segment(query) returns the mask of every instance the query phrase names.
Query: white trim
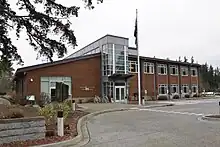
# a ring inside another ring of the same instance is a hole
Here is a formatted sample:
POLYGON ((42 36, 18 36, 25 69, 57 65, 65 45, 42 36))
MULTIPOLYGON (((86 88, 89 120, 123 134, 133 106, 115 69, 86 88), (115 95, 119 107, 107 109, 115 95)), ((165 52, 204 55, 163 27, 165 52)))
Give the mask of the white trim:
POLYGON ((154 63, 148 62, 144 62, 144 73, 147 74, 154 74, 155 69, 154 68, 154 63), (147 69, 148 65, 151 70, 150 72, 147 72, 147 69))
POLYGON ((158 95, 167 95, 168 93, 167 94, 168 88, 168 84, 159 84, 158 87, 158 95), (164 94, 160 93, 160 88, 162 87, 166 88, 165 89, 164 88, 165 92, 164 94))
POLYGON ((177 84, 170 84, 171 91, 170 93, 172 94, 179 93, 179 85, 177 84), (174 90, 171 88, 176 87, 176 92, 172 92, 174 90))
POLYGON ((191 68, 190 70, 192 78, 193 77, 197 77, 198 76, 198 72, 197 68, 191 68), (192 75, 192 71, 195 70, 196 75, 192 75))
POLYGON ((178 76, 179 72, 178 74, 178 66, 174 65, 170 65, 169 68, 170 71, 170 75, 174 76, 178 76), (177 73, 173 74, 172 75, 171 71, 172 68, 175 68, 175 72, 177 73))
POLYGON ((181 86, 182 94, 186 94, 190 93, 189 85, 187 84, 182 84, 181 86), (184 92, 184 87, 187 87, 187 91, 189 92, 184 92))
POLYGON ((129 61, 129 72, 132 73, 137 73, 138 71, 138 65, 137 61, 129 61), (135 72, 132 72, 131 69, 131 63, 134 64, 135 64, 135 70, 136 68, 135 72))
POLYGON ((127 67, 127 63, 126 65, 127 61, 126 56, 127 55, 126 52, 126 46, 124 46, 124 60, 125 72, 126 75, 127 71, 126 73, 127 67))
POLYGON ((114 96, 115 102, 124 102, 125 100, 126 94, 127 96, 126 91, 126 86, 115 86, 114 90, 115 88, 115 90, 114 96), (116 100, 116 89, 119 88, 119 100, 116 100), (124 99, 122 100, 121 94, 121 90, 123 87, 124 91, 124 99))
POLYGON ((180 72, 181 76, 187 77, 185 76, 189 76, 189 72, 188 67, 186 67, 182 66, 181 69, 181 74, 180 72), (185 75, 182 74, 184 69, 185 71, 186 69, 187 74, 185 75))
POLYGON ((113 54, 113 75, 115 72, 115 44, 113 44, 113 50, 112 48, 113 52, 112 50, 113 54))
POLYGON ((167 75, 167 65, 165 64, 158 64, 157 66, 158 73, 157 71, 158 75, 167 75), (159 72, 158 68, 160 68, 163 67, 165 68, 165 73, 164 74, 160 73, 159 72))

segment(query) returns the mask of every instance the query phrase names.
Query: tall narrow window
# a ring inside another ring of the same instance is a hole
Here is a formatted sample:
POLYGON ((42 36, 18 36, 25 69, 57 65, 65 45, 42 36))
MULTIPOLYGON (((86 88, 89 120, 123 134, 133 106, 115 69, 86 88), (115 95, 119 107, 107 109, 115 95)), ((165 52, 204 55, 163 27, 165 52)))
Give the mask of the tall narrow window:
POLYGON ((159 64, 158 67, 158 74, 162 75, 166 75, 167 73, 167 66, 164 64, 159 64))
POLYGON ((183 84, 182 87, 183 94, 184 93, 189 93, 189 86, 187 84, 183 84))
POLYGON ((182 76, 188 76, 188 68, 186 67, 181 67, 181 72, 182 76))
POLYGON ((171 93, 178 93, 179 92, 178 85, 176 84, 172 84, 171 87, 171 93))
POLYGON ((129 71, 132 73, 136 73, 138 69, 137 61, 129 61, 129 71))
POLYGON ((197 69, 196 68, 192 68, 191 71, 191 76, 197 76, 197 69))
POLYGON ((159 94, 167 94, 167 85, 165 84, 160 84, 159 87, 159 94))
POLYGON ((152 63, 144 62, 144 72, 148 74, 154 74, 154 64, 152 63))
POLYGON ((170 74, 173 75, 178 75, 178 67, 174 65, 170 65, 170 74))

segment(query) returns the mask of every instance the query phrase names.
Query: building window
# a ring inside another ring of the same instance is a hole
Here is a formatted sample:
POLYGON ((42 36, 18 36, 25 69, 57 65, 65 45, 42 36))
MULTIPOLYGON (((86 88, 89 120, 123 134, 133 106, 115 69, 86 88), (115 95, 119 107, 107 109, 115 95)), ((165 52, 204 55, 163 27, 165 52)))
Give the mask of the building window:
POLYGON ((198 86, 196 85, 192 85, 192 91, 193 93, 197 93, 198 86))
POLYGON ((188 76, 188 68, 186 67, 182 67, 181 70, 182 76, 188 76))
POLYGON ((179 89, 178 91, 178 85, 176 84, 172 84, 171 87, 171 93, 178 93, 179 89))
POLYGON ((164 64, 159 64, 158 67, 158 74, 162 75, 166 75, 167 73, 167 66, 164 64))
POLYGON ((154 64, 152 63, 144 62, 144 72, 148 74, 154 74, 154 64))
POLYGON ((189 91, 189 86, 187 84, 183 84, 182 87, 183 94, 184 93, 188 93, 189 91))
POLYGON ((135 73, 138 71, 138 66, 137 61, 129 61, 129 71, 135 73))
POLYGON ((191 71, 191 75, 193 76, 197 76, 197 69, 196 68, 192 68, 191 71))
POLYGON ((170 74, 173 75, 178 75, 178 67, 174 65, 171 65, 170 68, 170 74))
POLYGON ((167 86, 166 84, 165 84, 160 84, 159 87, 159 94, 167 94, 167 89, 168 91, 167 86))

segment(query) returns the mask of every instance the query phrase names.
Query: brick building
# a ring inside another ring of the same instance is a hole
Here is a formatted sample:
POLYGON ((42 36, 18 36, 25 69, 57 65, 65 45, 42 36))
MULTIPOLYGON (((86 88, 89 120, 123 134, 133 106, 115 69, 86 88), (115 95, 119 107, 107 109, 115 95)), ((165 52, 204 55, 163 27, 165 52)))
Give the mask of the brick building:
MULTIPOLYGON (((86 101, 92 98, 96 95, 101 96, 110 96, 117 102, 122 102, 129 97, 129 100, 138 100, 133 96, 137 95, 137 50, 128 46, 129 42, 128 38, 110 35, 106 35, 67 57, 65 59, 51 63, 46 63, 17 69, 15 76, 17 97, 21 99, 29 95, 34 95, 38 100, 42 92, 46 93, 51 97, 55 96, 56 82, 62 82, 69 86, 69 95, 78 100, 81 99, 86 101)), ((179 95, 183 97, 187 94, 194 95, 198 92, 200 83, 199 78, 199 71, 200 65, 182 62, 140 56, 141 76, 141 86, 142 96, 145 95, 157 98, 161 95, 166 96, 169 94, 169 98, 175 95, 179 95)))

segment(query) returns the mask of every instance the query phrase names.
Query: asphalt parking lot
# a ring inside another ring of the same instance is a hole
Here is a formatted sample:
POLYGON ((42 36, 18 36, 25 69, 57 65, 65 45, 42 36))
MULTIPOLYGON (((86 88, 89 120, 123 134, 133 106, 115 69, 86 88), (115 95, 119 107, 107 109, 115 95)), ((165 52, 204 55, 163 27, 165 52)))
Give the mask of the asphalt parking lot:
POLYGON ((187 101, 177 102, 177 105, 170 107, 165 107, 149 109, 146 108, 136 109, 130 111, 118 112, 114 112, 100 115, 95 117, 90 121, 88 123, 88 127, 90 134, 90 142, 84 147, 220 147, 220 122, 206 121, 200 119, 202 115, 213 114, 219 114, 219 108, 218 104, 219 98, 214 100, 209 100, 187 101))

